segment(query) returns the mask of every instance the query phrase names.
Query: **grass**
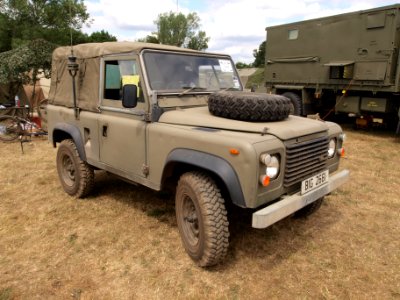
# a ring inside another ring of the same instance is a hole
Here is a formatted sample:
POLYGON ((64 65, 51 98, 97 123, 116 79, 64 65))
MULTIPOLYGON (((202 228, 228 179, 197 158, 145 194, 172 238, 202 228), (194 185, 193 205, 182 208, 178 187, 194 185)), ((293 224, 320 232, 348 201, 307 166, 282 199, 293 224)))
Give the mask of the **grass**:
POLYGON ((102 172, 96 172, 95 194, 84 200, 76 200, 65 194, 58 181, 55 165, 56 150, 45 140, 39 139, 24 145, 25 154, 21 154, 19 143, 0 144, 0 295, 0 299, 191 299, 367 299, 400 299, 400 203, 399 199, 400 183, 400 139, 386 133, 355 131, 347 127, 346 156, 341 166, 351 170, 351 181, 328 197, 319 211, 307 219, 288 218, 264 230, 252 229, 249 222, 249 214, 242 211, 234 212, 230 220, 231 237, 228 256, 223 264, 207 270, 196 267, 185 253, 181 245, 174 214, 173 200, 143 187, 132 186, 102 172))
POLYGON ((256 87, 256 89, 261 88, 264 86, 264 68, 259 68, 253 73, 255 74, 250 75, 247 82, 246 83, 246 87, 247 89, 251 89, 254 84, 256 87))

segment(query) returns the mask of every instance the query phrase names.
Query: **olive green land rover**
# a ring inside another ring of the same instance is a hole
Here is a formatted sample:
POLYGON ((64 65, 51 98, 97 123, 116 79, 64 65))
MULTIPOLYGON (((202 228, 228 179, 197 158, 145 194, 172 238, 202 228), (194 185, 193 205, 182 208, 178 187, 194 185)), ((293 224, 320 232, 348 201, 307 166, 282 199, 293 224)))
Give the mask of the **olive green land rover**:
POLYGON ((350 175, 347 170, 338 171, 344 135, 337 124, 289 115, 292 103, 284 96, 245 92, 233 62, 229 56, 162 45, 131 42, 113 42, 57 48, 53 54, 51 87, 47 109, 49 140, 58 148, 56 161, 59 178, 63 188, 69 195, 79 198, 87 196, 94 187, 94 170, 104 170, 126 180, 159 191, 174 187, 176 218, 183 245, 189 256, 200 266, 211 266, 221 261, 227 253, 229 238, 227 204, 252 210, 252 228, 265 228, 290 215, 306 216, 317 210, 326 195, 347 181, 350 175))

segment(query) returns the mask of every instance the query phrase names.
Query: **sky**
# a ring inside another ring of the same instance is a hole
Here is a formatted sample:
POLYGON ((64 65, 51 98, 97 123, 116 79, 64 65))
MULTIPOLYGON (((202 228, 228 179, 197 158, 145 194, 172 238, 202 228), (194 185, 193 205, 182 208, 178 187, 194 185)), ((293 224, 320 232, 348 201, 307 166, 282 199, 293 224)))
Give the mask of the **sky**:
POLYGON ((271 26, 366 9, 394 4, 397 2, 381 0, 276 0, 231 0, 227 1, 213 0, 108 0, 85 0, 85 4, 92 20, 90 27, 84 27, 83 31, 89 34, 94 31, 105 30, 117 37, 118 41, 133 41, 147 36, 156 30, 154 22, 159 14, 167 12, 180 12, 186 15, 191 12, 195 12, 199 15, 201 22, 201 28, 210 38, 208 52, 226 53, 232 56, 235 62, 251 63, 254 61, 253 52, 266 38, 265 28, 271 26))

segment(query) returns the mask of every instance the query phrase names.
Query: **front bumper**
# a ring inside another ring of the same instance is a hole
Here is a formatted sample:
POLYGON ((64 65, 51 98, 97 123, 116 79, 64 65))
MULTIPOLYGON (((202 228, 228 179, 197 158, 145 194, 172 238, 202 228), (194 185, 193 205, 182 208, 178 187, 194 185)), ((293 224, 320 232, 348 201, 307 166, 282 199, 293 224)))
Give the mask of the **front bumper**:
POLYGON ((265 228, 290 215, 311 203, 333 191, 349 180, 349 170, 343 170, 329 177, 329 182, 315 190, 304 195, 300 195, 300 192, 289 196, 283 196, 281 200, 262 209, 252 214, 252 227, 257 228, 265 228))

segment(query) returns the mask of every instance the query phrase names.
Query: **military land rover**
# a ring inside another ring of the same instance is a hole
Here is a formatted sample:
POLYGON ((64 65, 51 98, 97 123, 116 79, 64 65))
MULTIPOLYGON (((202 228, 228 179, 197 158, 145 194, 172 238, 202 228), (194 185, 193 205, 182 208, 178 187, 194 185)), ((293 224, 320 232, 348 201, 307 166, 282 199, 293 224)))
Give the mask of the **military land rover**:
POLYGON ((163 45, 124 42, 84 44, 71 47, 59 47, 53 52, 52 80, 47 109, 49 139, 58 150, 56 160, 60 182, 66 193, 79 198, 86 197, 94 186, 94 170, 105 170, 131 182, 137 183, 159 191, 174 186, 176 218, 183 245, 190 257, 201 267, 217 264, 227 253, 229 235, 226 203, 253 210, 252 227, 264 228, 292 214, 307 215, 319 208, 324 196, 344 183, 350 177, 347 170, 338 171, 344 134, 337 124, 288 115, 291 101, 283 96, 242 92, 242 85, 231 58, 226 55, 207 53, 163 45))

